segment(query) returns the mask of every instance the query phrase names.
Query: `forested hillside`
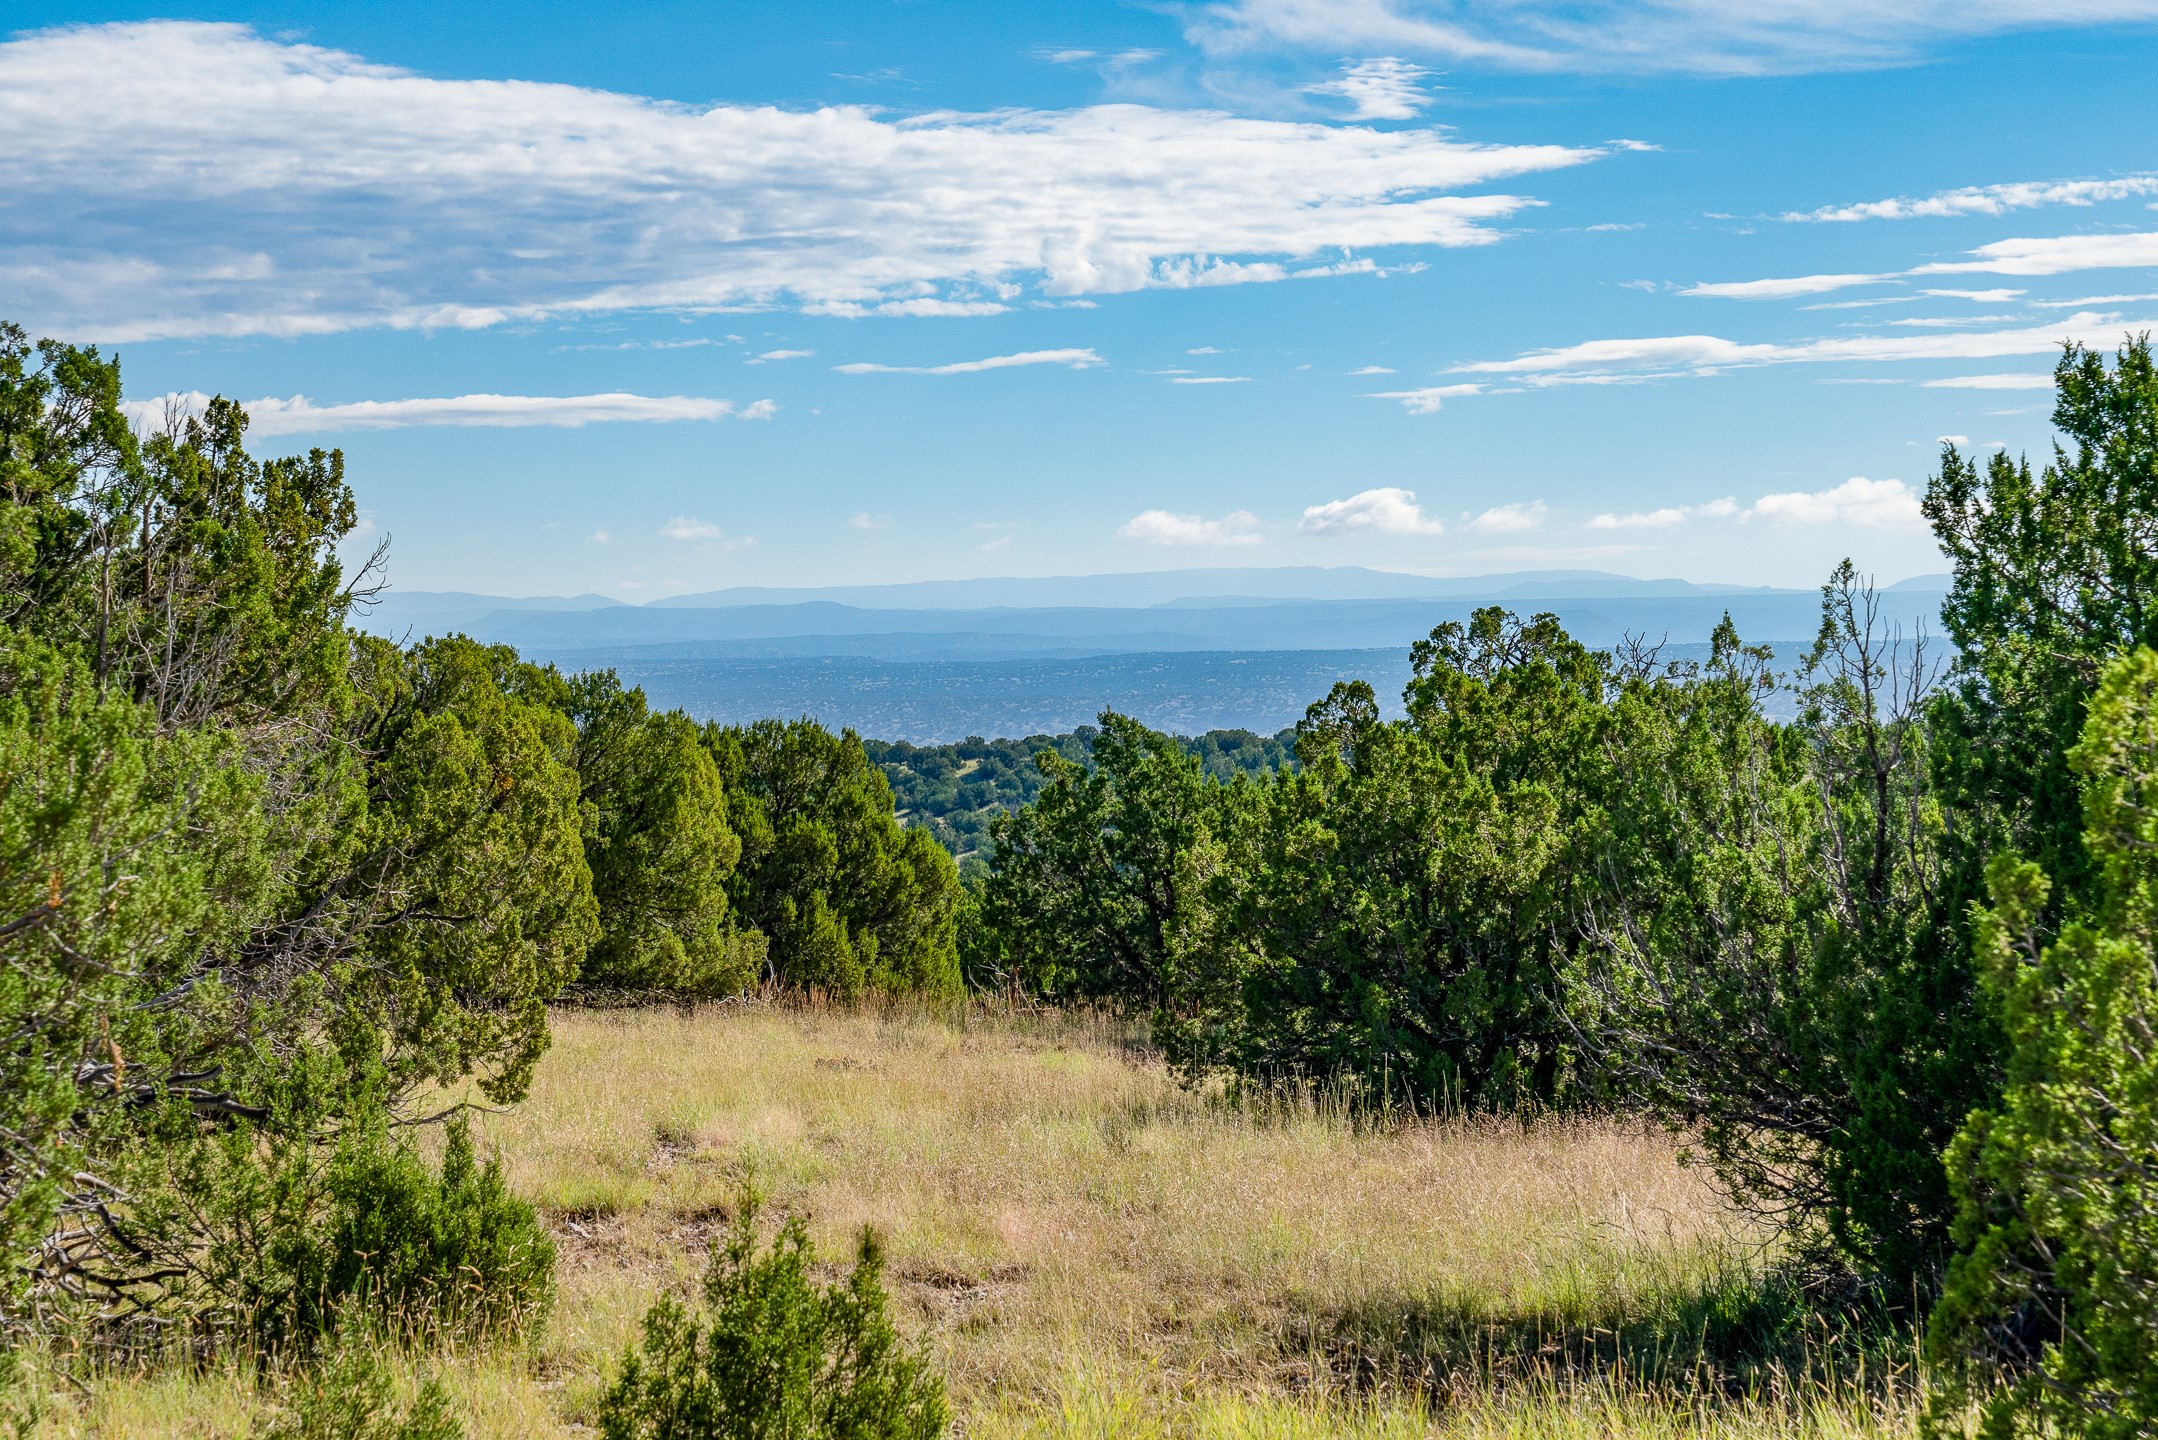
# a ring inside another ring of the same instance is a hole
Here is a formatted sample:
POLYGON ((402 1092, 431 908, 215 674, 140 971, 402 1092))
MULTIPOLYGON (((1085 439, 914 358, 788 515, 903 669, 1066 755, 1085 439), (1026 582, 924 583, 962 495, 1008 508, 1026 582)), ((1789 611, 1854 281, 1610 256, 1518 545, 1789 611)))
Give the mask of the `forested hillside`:
MULTIPOLYGON (((1037 735, 1018 740, 984 740, 976 736, 954 744, 926 746, 872 740, 864 742, 867 756, 883 771, 903 822, 925 829, 963 863, 984 853, 995 818, 1034 801, 1045 779, 1035 757, 1046 751, 1083 765, 1089 761, 1098 728, 1089 726, 1061 735, 1037 735)), ((1194 737, 1179 737, 1176 743, 1210 775, 1223 780, 1234 774, 1260 775, 1294 764, 1293 730, 1267 737, 1243 730, 1216 730, 1194 737)))

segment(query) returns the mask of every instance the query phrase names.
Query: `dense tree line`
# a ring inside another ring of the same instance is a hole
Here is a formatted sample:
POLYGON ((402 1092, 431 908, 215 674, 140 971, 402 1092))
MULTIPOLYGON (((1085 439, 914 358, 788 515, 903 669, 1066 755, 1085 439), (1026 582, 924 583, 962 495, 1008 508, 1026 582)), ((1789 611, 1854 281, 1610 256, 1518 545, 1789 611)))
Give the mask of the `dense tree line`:
POLYGON ((514 1329, 548 1302, 553 1250, 533 1214, 472 1151, 460 1104, 518 1100, 548 1042, 547 1005, 567 990, 716 997, 752 988, 955 992, 958 874, 930 837, 898 824, 884 779, 857 741, 805 723, 722 728, 655 711, 611 674, 567 675, 455 635, 399 647, 353 628, 379 577, 381 550, 349 571, 338 555, 358 516, 337 451, 263 461, 245 448, 246 415, 223 399, 141 436, 124 421, 117 361, 0 325, 0 1359, 42 1333, 96 1353, 247 1344, 272 1357, 305 1358, 355 1312, 420 1331, 514 1329), (452 1127, 439 1164, 424 1161, 414 1132, 435 1121, 452 1127))
POLYGON ((1498 1109, 1575 1104, 1647 1109, 1690 1133, 1730 1195, 1783 1226, 1810 1282, 1891 1312, 1934 1313, 1928 1342, 1943 1379, 1940 1424, 1979 1397, 1996 1433, 2152 1434, 2158 1415, 2158 989, 2151 932, 2158 782, 2158 377, 2147 342, 2131 342, 2114 360, 2072 346, 2057 369, 2059 445, 2045 466, 1945 449, 1923 508, 1955 570, 1939 639, 1885 631, 1873 593, 1847 562, 1824 585, 1820 635, 1797 671, 1798 718, 1770 719, 1771 657, 1723 624, 1705 664, 1667 663, 1650 647, 1591 652, 1552 618, 1486 609, 1416 645, 1404 719, 1384 721, 1368 686, 1340 684, 1296 727, 1294 768, 1218 777, 1170 738, 1106 713, 1087 764, 1048 750, 1035 798, 999 819, 962 945, 977 980, 1147 1013, 1172 1064, 1244 1085, 1329 1083, 1371 1104, 1498 1109))
MULTIPOLYGON (((987 740, 977 737, 946 745, 918 746, 905 742, 865 741, 868 756, 885 774, 903 822, 925 829, 963 864, 987 854, 996 817, 1034 801, 1045 779, 1034 757, 1046 751, 1081 764, 1088 762, 1098 730, 1090 725, 1059 735, 1037 735, 1018 740, 987 740)), ((1224 780, 1237 773, 1261 773, 1294 764, 1293 730, 1267 737, 1247 730, 1215 730, 1196 736, 1176 736, 1176 744, 1198 758, 1206 772, 1224 780)))

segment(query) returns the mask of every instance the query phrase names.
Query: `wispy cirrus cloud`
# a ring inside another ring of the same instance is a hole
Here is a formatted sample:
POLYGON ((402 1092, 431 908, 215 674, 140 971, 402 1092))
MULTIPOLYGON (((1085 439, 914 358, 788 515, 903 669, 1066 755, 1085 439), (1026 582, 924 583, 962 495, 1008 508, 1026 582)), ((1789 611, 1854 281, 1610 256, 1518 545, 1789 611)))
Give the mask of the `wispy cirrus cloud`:
POLYGON ((1699 297, 1762 300, 1793 298, 1913 277, 1956 274, 1994 274, 2035 277, 2109 268, 2146 268, 2158 265, 2158 231, 2045 237, 2016 237, 1993 242, 1971 251, 1971 260, 1928 263, 1905 270, 1867 273, 1835 273, 1744 281, 1699 283, 1680 290, 1682 294, 1699 297))
POLYGON ((309 335, 367 326, 476 327, 544 316, 785 306, 841 315, 990 314, 1029 299, 1376 270, 1366 250, 1488 245, 1531 198, 1488 190, 1497 181, 1585 164, 1608 151, 1583 146, 1478 144, 1435 129, 1295 123, 1134 105, 895 118, 865 107, 691 106, 566 84, 432 78, 322 47, 274 41, 240 25, 163 21, 51 29, 0 42, 0 287, 15 317, 57 334, 104 340, 243 334, 309 335), (1349 249, 1356 261, 1302 264, 1349 249))
POLYGON ((1376 487, 1346 498, 1306 507, 1298 526, 1300 533, 1323 535, 1366 533, 1407 536, 1443 534, 1445 526, 1436 516, 1430 516, 1416 502, 1415 492, 1401 487, 1376 487))
POLYGON ((1969 389, 1978 390, 2026 390, 2051 389, 2056 381, 2051 373, 1996 373, 1939 378, 1923 382, 1923 388, 1969 389))
POLYGON ((1481 382, 1463 382, 1407 390, 1372 393, 1366 397, 1398 401, 1410 414, 1432 414, 1441 411, 1445 400, 1484 393, 1486 386, 1481 382))
POLYGON ((840 374, 900 374, 944 376, 1039 365, 1060 365, 1075 369, 1094 368, 1106 363, 1092 348, 1065 348, 1022 352, 930 366, 854 362, 833 367, 840 374))
POLYGON ((1120 527, 1116 533, 1121 539, 1160 546, 1189 547, 1225 547, 1255 545, 1260 541, 1258 517, 1242 509, 1216 518, 1151 509, 1140 513, 1120 527))
POLYGON ((1880 219, 1893 220, 1963 216, 1998 216, 2011 211, 2057 205, 2079 207, 2158 194, 2158 175, 2135 175, 2116 178, 2005 183, 1949 189, 1918 197, 1901 197, 1820 207, 1812 211, 1786 213, 1778 218, 1792 222, 1846 223, 1880 219))
MULTIPOLYGON (((432 426, 577 428, 596 423, 653 423, 768 418, 777 412, 777 402, 763 399, 742 407, 729 400, 682 396, 653 397, 621 392, 572 396, 528 396, 481 393, 459 396, 320 404, 303 395, 264 398, 243 402, 252 433, 267 436, 306 433, 377 430, 432 426)), ((198 414, 212 397, 201 392, 177 392, 164 396, 123 402, 123 410, 139 427, 156 428, 173 409, 198 414)))
POLYGON ((1592 340, 1568 346, 1531 351, 1507 360, 1473 362, 1454 367, 1459 372, 1505 377, 1527 385, 1608 384, 1760 366, 1846 362, 1876 363, 1995 358, 2053 353, 2069 340, 2095 347, 2116 344, 2124 334, 2152 326, 2152 321, 2123 321, 2109 314, 2084 312, 2055 321, 2003 330, 1879 335, 1836 336, 1785 343, 1748 343, 1702 334, 1592 340))
POLYGON ((1264 49, 1297 49, 1332 55, 1356 49, 1438 57, 1457 63, 1526 70, 1689 72, 1715 74, 1789 73, 1909 62, 1939 43, 1992 34, 2153 21, 2158 11, 2152 0, 1704 0, 1519 0, 1515 3, 1463 4, 1455 0, 1217 0, 1188 12, 1187 36, 1217 54, 1264 49))

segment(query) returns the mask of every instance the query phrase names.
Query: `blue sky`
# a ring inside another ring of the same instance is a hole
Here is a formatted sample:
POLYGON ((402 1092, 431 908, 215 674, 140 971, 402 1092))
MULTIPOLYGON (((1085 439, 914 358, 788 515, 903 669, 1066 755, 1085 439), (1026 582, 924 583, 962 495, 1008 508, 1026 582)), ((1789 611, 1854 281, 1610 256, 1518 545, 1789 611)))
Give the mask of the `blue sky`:
POLYGON ((2051 356, 2064 336, 2107 346, 2158 321, 2158 0, 1677 0, 1650 6, 1515 0, 1216 0, 1212 3, 413 4, 72 6, 16 0, 0 62, 0 311, 36 331, 116 347, 144 423, 203 391, 254 403, 259 449, 337 445, 400 588, 655 597, 734 584, 816 584, 1223 565, 1355 563, 1450 574, 1560 567, 1747 583, 1810 584, 1846 553, 1887 580, 1942 567, 1915 509, 1941 441, 2044 451, 2051 356))

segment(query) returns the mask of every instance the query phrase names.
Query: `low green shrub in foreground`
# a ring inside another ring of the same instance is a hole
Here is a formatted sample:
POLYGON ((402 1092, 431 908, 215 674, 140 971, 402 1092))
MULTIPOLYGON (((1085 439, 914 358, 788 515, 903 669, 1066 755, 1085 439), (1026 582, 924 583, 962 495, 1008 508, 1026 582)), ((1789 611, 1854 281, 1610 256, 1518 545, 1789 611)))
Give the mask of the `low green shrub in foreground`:
POLYGON ((239 1299, 256 1339, 271 1350, 304 1357, 354 1319, 411 1340, 512 1334, 544 1318, 553 1300, 555 1248, 530 1203, 510 1194, 498 1159, 479 1162, 464 1115, 451 1118, 439 1171, 430 1165, 411 1139, 394 1136, 378 1121, 344 1137, 320 1171, 308 1169, 305 1155, 274 1171, 238 1167, 230 1202, 234 1218, 209 1256, 213 1285, 239 1299))
POLYGON ((701 1314, 665 1297, 647 1313, 641 1349, 631 1348, 602 1404, 601 1429, 607 1440, 902 1440, 924 1440, 944 1434, 949 1419, 941 1381, 901 1343, 888 1318, 881 1280, 882 1255, 873 1233, 865 1229, 855 1264, 845 1281, 821 1286, 810 1273, 817 1260, 801 1218, 789 1217, 768 1249, 757 1243, 755 1196, 745 1196, 729 1236, 712 1251, 704 1281, 701 1314))

